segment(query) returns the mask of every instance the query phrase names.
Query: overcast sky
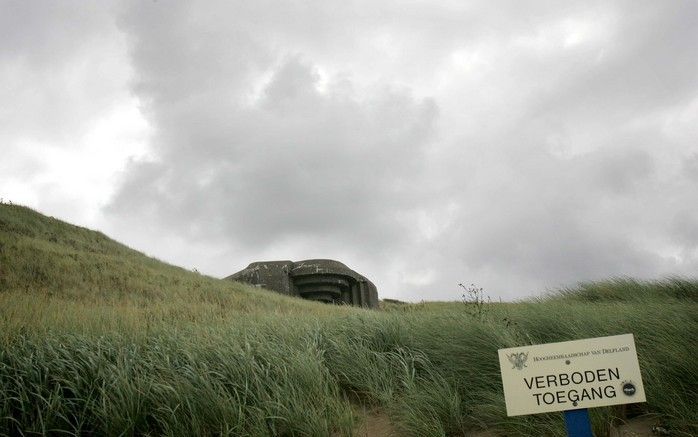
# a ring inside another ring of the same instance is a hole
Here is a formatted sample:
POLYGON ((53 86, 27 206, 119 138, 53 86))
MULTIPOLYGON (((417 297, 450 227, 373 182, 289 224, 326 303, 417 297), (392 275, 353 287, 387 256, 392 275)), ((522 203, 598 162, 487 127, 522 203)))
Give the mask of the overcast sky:
POLYGON ((409 300, 460 299, 459 283, 479 285, 494 299, 515 299, 583 281, 622 276, 642 278, 698 274, 698 1, 388 1, 99 1, 0 1, 0 197, 101 232, 159 259, 222 278, 257 260, 337 258, 374 281, 381 296, 409 300))

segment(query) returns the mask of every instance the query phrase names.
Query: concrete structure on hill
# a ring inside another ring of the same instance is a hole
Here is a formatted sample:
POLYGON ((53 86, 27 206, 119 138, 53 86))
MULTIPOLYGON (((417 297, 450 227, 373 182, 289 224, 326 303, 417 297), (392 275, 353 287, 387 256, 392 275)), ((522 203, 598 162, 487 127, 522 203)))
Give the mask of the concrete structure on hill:
POLYGON ((288 261, 272 261, 251 263, 248 267, 224 279, 242 282, 258 286, 284 294, 327 303, 346 304, 369 308, 378 308, 378 302, 377 289, 371 281, 349 268, 341 262, 325 259, 315 259, 296 262, 288 261))

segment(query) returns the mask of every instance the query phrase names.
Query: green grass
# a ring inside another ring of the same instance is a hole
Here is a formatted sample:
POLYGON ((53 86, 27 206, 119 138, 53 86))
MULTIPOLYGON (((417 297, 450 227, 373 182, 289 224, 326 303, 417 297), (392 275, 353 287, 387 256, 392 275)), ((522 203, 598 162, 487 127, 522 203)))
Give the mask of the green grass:
POLYGON ((498 348, 626 333, 635 335, 648 402, 631 408, 609 407, 591 410, 595 434, 606 435, 610 425, 628 414, 653 414, 676 435, 698 434, 698 367, 694 352, 698 323, 698 281, 678 278, 649 282, 621 279, 585 284, 525 302, 488 304, 477 318, 461 303, 385 304, 380 312, 302 301, 191 272, 159 262, 90 230, 70 225, 18 206, 0 205, 0 435, 258 435, 311 436, 350 435, 360 419, 356 403, 382 408, 403 434, 423 436, 466 435, 478 429, 494 429, 507 436, 565 436, 561 413, 507 418, 496 357, 498 348))

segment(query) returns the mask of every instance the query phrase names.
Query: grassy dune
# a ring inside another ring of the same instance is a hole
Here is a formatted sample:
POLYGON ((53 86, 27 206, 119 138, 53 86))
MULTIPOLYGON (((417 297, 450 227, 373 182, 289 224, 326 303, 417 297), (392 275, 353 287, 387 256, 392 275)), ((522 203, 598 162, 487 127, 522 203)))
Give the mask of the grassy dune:
POLYGON ((310 436, 351 435, 361 418, 356 412, 357 403, 385 410, 401 433, 421 436, 464 435, 485 428, 511 436, 565 435, 561 413, 509 418, 505 412, 496 352, 497 348, 626 333, 635 334, 648 402, 630 407, 595 408, 591 413, 596 435, 606 435, 611 425, 629 415, 653 414, 676 435, 698 434, 698 366, 695 349, 698 326, 698 281, 675 278, 648 283, 628 279, 586 284, 523 303, 487 304, 481 313, 474 314, 462 303, 386 304, 380 312, 308 302, 212 278, 159 262, 90 230, 70 225, 18 206, 0 205, 0 435, 37 434, 162 435, 287 435, 310 436))

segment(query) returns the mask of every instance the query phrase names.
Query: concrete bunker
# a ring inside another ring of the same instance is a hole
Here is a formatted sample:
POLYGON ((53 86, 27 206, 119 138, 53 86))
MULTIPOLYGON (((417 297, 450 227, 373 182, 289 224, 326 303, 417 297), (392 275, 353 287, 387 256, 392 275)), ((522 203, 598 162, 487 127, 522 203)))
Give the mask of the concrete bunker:
POLYGON ((370 280, 349 268, 344 264, 335 260, 323 259, 315 259, 296 262, 286 260, 282 261, 271 261, 253 262, 246 268, 224 279, 242 282, 262 287, 279 293, 332 304, 345 304, 369 308, 378 308, 377 288, 370 280))

